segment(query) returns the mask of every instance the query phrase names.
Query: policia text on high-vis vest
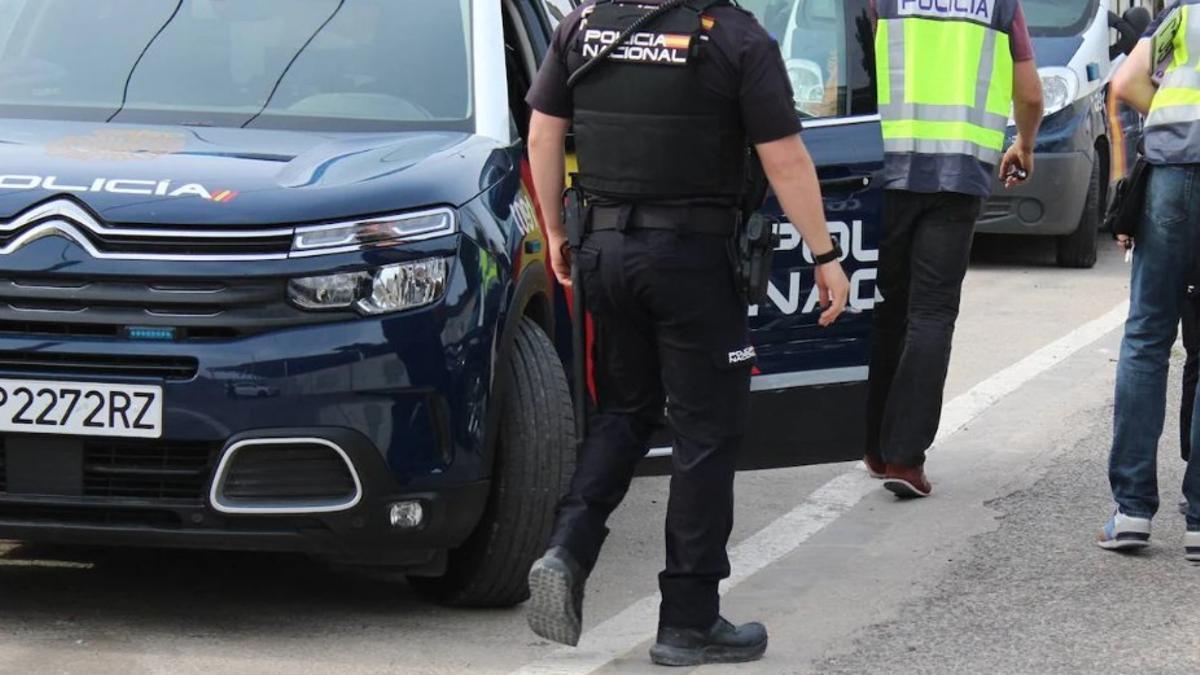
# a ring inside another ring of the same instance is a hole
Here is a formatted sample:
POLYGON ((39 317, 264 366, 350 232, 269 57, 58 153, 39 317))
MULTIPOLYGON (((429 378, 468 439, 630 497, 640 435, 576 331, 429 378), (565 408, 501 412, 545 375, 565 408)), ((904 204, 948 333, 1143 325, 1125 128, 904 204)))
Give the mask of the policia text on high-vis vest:
POLYGON ((1200 46, 1200 0, 1187 0, 1160 23, 1160 31, 1155 35, 1154 44, 1163 46, 1163 53, 1154 55, 1152 59, 1163 58, 1162 62, 1151 65, 1162 74, 1160 87, 1153 99, 1144 134, 1146 159, 1153 164, 1189 164, 1200 163, 1200 46))
POLYGON ((913 156, 934 157, 919 168, 942 176, 942 189, 975 193, 990 186, 989 168, 1001 160, 1012 102, 1013 68, 1010 39, 1017 3, 1013 0, 880 0, 878 7, 879 20, 876 34, 879 98, 885 148, 892 161, 913 156))

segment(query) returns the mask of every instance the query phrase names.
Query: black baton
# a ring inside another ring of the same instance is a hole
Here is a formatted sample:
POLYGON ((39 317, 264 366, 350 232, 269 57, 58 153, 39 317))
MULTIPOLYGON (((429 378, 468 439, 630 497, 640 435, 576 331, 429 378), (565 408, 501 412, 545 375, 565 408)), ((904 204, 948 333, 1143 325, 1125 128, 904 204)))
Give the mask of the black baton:
POLYGON ((581 450, 586 439, 588 428, 587 420, 589 391, 588 386, 587 357, 586 294, 579 265, 572 264, 571 274, 574 297, 572 319, 573 342, 574 398, 573 404, 576 424, 577 448, 581 450))
POLYGON ((587 435, 588 396, 587 349, 587 305, 583 277, 577 256, 586 235, 586 212, 582 191, 571 187, 564 194, 564 219, 571 258, 571 274, 573 298, 572 327, 573 375, 574 379, 573 406, 576 420, 577 448, 581 450, 587 435))

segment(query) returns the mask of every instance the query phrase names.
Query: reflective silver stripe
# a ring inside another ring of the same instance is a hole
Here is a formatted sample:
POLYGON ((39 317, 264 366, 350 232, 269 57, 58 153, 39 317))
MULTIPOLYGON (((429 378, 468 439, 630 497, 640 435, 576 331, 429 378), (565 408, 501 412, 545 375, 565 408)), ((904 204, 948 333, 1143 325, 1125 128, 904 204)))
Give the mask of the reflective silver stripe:
POLYGON ((984 108, 975 108, 964 106, 958 106, 923 104, 888 104, 881 107, 881 115, 888 120, 916 120, 932 122, 966 122, 992 130, 1004 130, 1008 122, 1006 117, 987 112, 984 108))
POLYGON ((808 371, 753 376, 751 383, 751 391, 766 391, 777 390, 808 386, 817 386, 865 381, 869 376, 869 368, 864 366, 808 371))
POLYGON ((1002 156, 1001 152, 979 146, 969 141, 959 140, 946 140, 900 138, 884 139, 884 152, 896 154, 902 153, 915 154, 948 155, 958 154, 973 157, 987 164, 998 164, 1002 156))
POLYGON ((806 130, 820 128, 847 126, 859 124, 878 123, 881 121, 881 116, 877 114, 846 117, 837 117, 813 119, 806 119, 802 120, 802 127, 806 130))
POLYGON ((1183 89, 1200 89, 1200 71, 1197 71, 1195 63, 1190 63, 1167 73, 1161 86, 1164 89, 1176 88, 1183 89))
MULTIPOLYGON (((984 33, 984 38, 977 75, 975 106, 979 111, 986 111, 990 88, 995 66, 996 32, 988 28, 984 33)), ((1003 129, 1008 125, 1006 117, 999 128, 1003 129)), ((985 124, 991 128, 997 127, 985 124)))
POLYGON ((906 27, 904 21, 891 21, 888 30, 888 41, 889 66, 890 72, 889 77, 891 101, 892 105, 902 104, 907 101, 906 94, 905 68, 906 62, 905 46, 906 42, 906 27))
POLYGON ((1179 124, 1200 123, 1200 105, 1180 105, 1157 108, 1152 111, 1146 122, 1146 128, 1174 125, 1179 124))

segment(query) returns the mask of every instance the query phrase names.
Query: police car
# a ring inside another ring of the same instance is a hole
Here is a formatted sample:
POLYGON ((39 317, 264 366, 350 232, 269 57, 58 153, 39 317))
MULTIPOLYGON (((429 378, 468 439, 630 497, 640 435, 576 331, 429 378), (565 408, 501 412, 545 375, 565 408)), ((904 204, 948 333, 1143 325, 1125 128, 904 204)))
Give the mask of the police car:
MULTIPOLYGON (((571 400, 568 297, 548 273, 544 229, 535 205, 523 141, 529 112, 522 100, 568 0, 443 0, 417 4, 377 0, 172 0, 150 1, 0 0, 0 538, 65 543, 301 552, 340 563, 407 572, 421 590, 446 603, 507 606, 526 597, 525 571, 542 546, 575 457, 571 400)), ((751 312, 758 357, 749 468, 858 457, 877 249, 882 151, 870 74, 863 64, 870 42, 847 17, 861 17, 868 0, 825 3, 799 2, 803 15, 771 18, 835 40, 819 114, 806 102, 807 140, 819 162, 833 229, 841 235, 858 314, 820 330, 809 252, 786 226, 769 302, 751 312)))

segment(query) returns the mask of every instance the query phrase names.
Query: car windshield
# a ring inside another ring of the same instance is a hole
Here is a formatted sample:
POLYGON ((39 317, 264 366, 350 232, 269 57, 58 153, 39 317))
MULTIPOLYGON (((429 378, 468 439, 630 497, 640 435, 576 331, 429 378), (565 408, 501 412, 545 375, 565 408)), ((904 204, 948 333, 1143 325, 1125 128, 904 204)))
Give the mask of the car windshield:
POLYGON ((798 112, 805 117, 827 117, 843 113, 847 100, 846 82, 849 67, 845 25, 847 8, 844 0, 744 0, 740 4, 756 15, 763 26, 779 43, 794 93, 798 112))
POLYGON ((1022 4, 1031 35, 1036 37, 1071 36, 1080 34, 1091 25, 1097 11, 1098 0, 1023 0, 1022 4))
POLYGON ((0 0, 0 117, 317 130, 470 129, 472 124, 470 29, 470 0, 403 1, 377 0, 0 0))

